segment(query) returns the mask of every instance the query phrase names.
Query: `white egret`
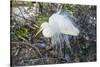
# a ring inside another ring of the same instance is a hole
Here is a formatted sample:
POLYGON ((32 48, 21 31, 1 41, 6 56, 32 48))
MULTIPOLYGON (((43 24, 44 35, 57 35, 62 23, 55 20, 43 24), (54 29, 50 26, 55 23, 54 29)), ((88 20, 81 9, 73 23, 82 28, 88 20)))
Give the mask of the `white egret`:
POLYGON ((73 51, 72 52, 71 47, 69 43, 69 40, 67 35, 78 36, 80 31, 79 30, 75 25, 75 23, 76 22, 72 21, 77 19, 71 14, 73 13, 66 11, 68 12, 63 12, 60 10, 56 13, 55 13, 50 17, 48 22, 46 22, 42 23, 40 29, 37 33, 36 36, 42 31, 42 35, 43 33, 44 37, 49 38, 51 38, 52 46, 55 46, 56 43, 56 48, 58 51, 59 53, 57 54, 61 56, 62 54, 63 56, 62 52, 62 48, 65 48, 65 46, 66 45, 70 50, 72 53, 73 51), (64 46, 64 41, 65 43, 65 44, 64 46), (61 49, 58 49, 59 48, 61 49))
POLYGON ((71 19, 75 19, 76 21, 76 18, 69 12, 62 12, 61 14, 61 11, 57 11, 59 12, 53 14, 49 19, 49 22, 45 22, 41 24, 40 31, 37 31, 39 32, 35 35, 37 36, 42 30, 42 32, 44 36, 45 37, 49 38, 54 36, 58 34, 64 34, 76 36, 79 34, 79 29, 73 24, 75 24, 73 20, 71 19))

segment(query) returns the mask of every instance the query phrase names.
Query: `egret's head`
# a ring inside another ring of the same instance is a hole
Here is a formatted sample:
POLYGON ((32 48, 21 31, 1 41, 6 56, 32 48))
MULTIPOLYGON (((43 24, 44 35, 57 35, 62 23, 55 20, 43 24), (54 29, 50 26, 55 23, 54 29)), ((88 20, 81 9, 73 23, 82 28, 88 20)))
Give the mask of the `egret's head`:
POLYGON ((42 23, 39 30, 36 34, 35 37, 42 31, 47 28, 48 28, 48 22, 43 22, 45 23, 42 23))
POLYGON ((42 22, 40 29, 42 30, 47 28, 48 26, 48 22, 44 22, 43 24, 42 22))

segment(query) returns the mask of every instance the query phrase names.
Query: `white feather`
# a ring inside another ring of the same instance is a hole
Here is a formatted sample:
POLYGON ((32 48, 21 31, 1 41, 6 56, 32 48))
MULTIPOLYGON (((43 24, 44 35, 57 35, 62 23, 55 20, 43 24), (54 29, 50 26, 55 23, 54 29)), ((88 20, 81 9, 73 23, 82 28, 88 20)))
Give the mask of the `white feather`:
MULTIPOLYGON (((72 18, 71 20, 69 16, 67 16, 67 13, 65 16, 63 12, 63 14, 59 13, 61 11, 58 11, 58 12, 52 15, 49 19, 49 23, 46 22, 41 25, 42 29, 43 27, 43 32, 42 32, 45 37, 51 37, 57 34, 64 34, 76 36, 79 34, 79 29, 74 25, 74 21, 72 21, 72 18)), ((71 15, 71 14, 70 13, 70 15, 71 15)))

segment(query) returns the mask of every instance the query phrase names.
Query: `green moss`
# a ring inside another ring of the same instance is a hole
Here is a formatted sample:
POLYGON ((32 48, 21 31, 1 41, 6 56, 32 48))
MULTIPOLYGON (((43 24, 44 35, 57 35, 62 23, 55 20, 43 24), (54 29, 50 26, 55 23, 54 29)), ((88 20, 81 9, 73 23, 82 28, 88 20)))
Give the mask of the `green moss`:
POLYGON ((22 27, 16 31, 16 33, 19 37, 19 35, 23 37, 28 37, 29 31, 27 28, 23 27, 22 27))

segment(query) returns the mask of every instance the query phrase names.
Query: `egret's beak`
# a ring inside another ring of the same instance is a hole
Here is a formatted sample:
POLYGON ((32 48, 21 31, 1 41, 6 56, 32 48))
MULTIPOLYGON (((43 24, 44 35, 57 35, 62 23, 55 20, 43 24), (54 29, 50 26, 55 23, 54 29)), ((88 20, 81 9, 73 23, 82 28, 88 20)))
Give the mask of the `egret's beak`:
POLYGON ((43 29, 42 28, 36 33, 35 37, 37 37, 37 36, 43 29))

